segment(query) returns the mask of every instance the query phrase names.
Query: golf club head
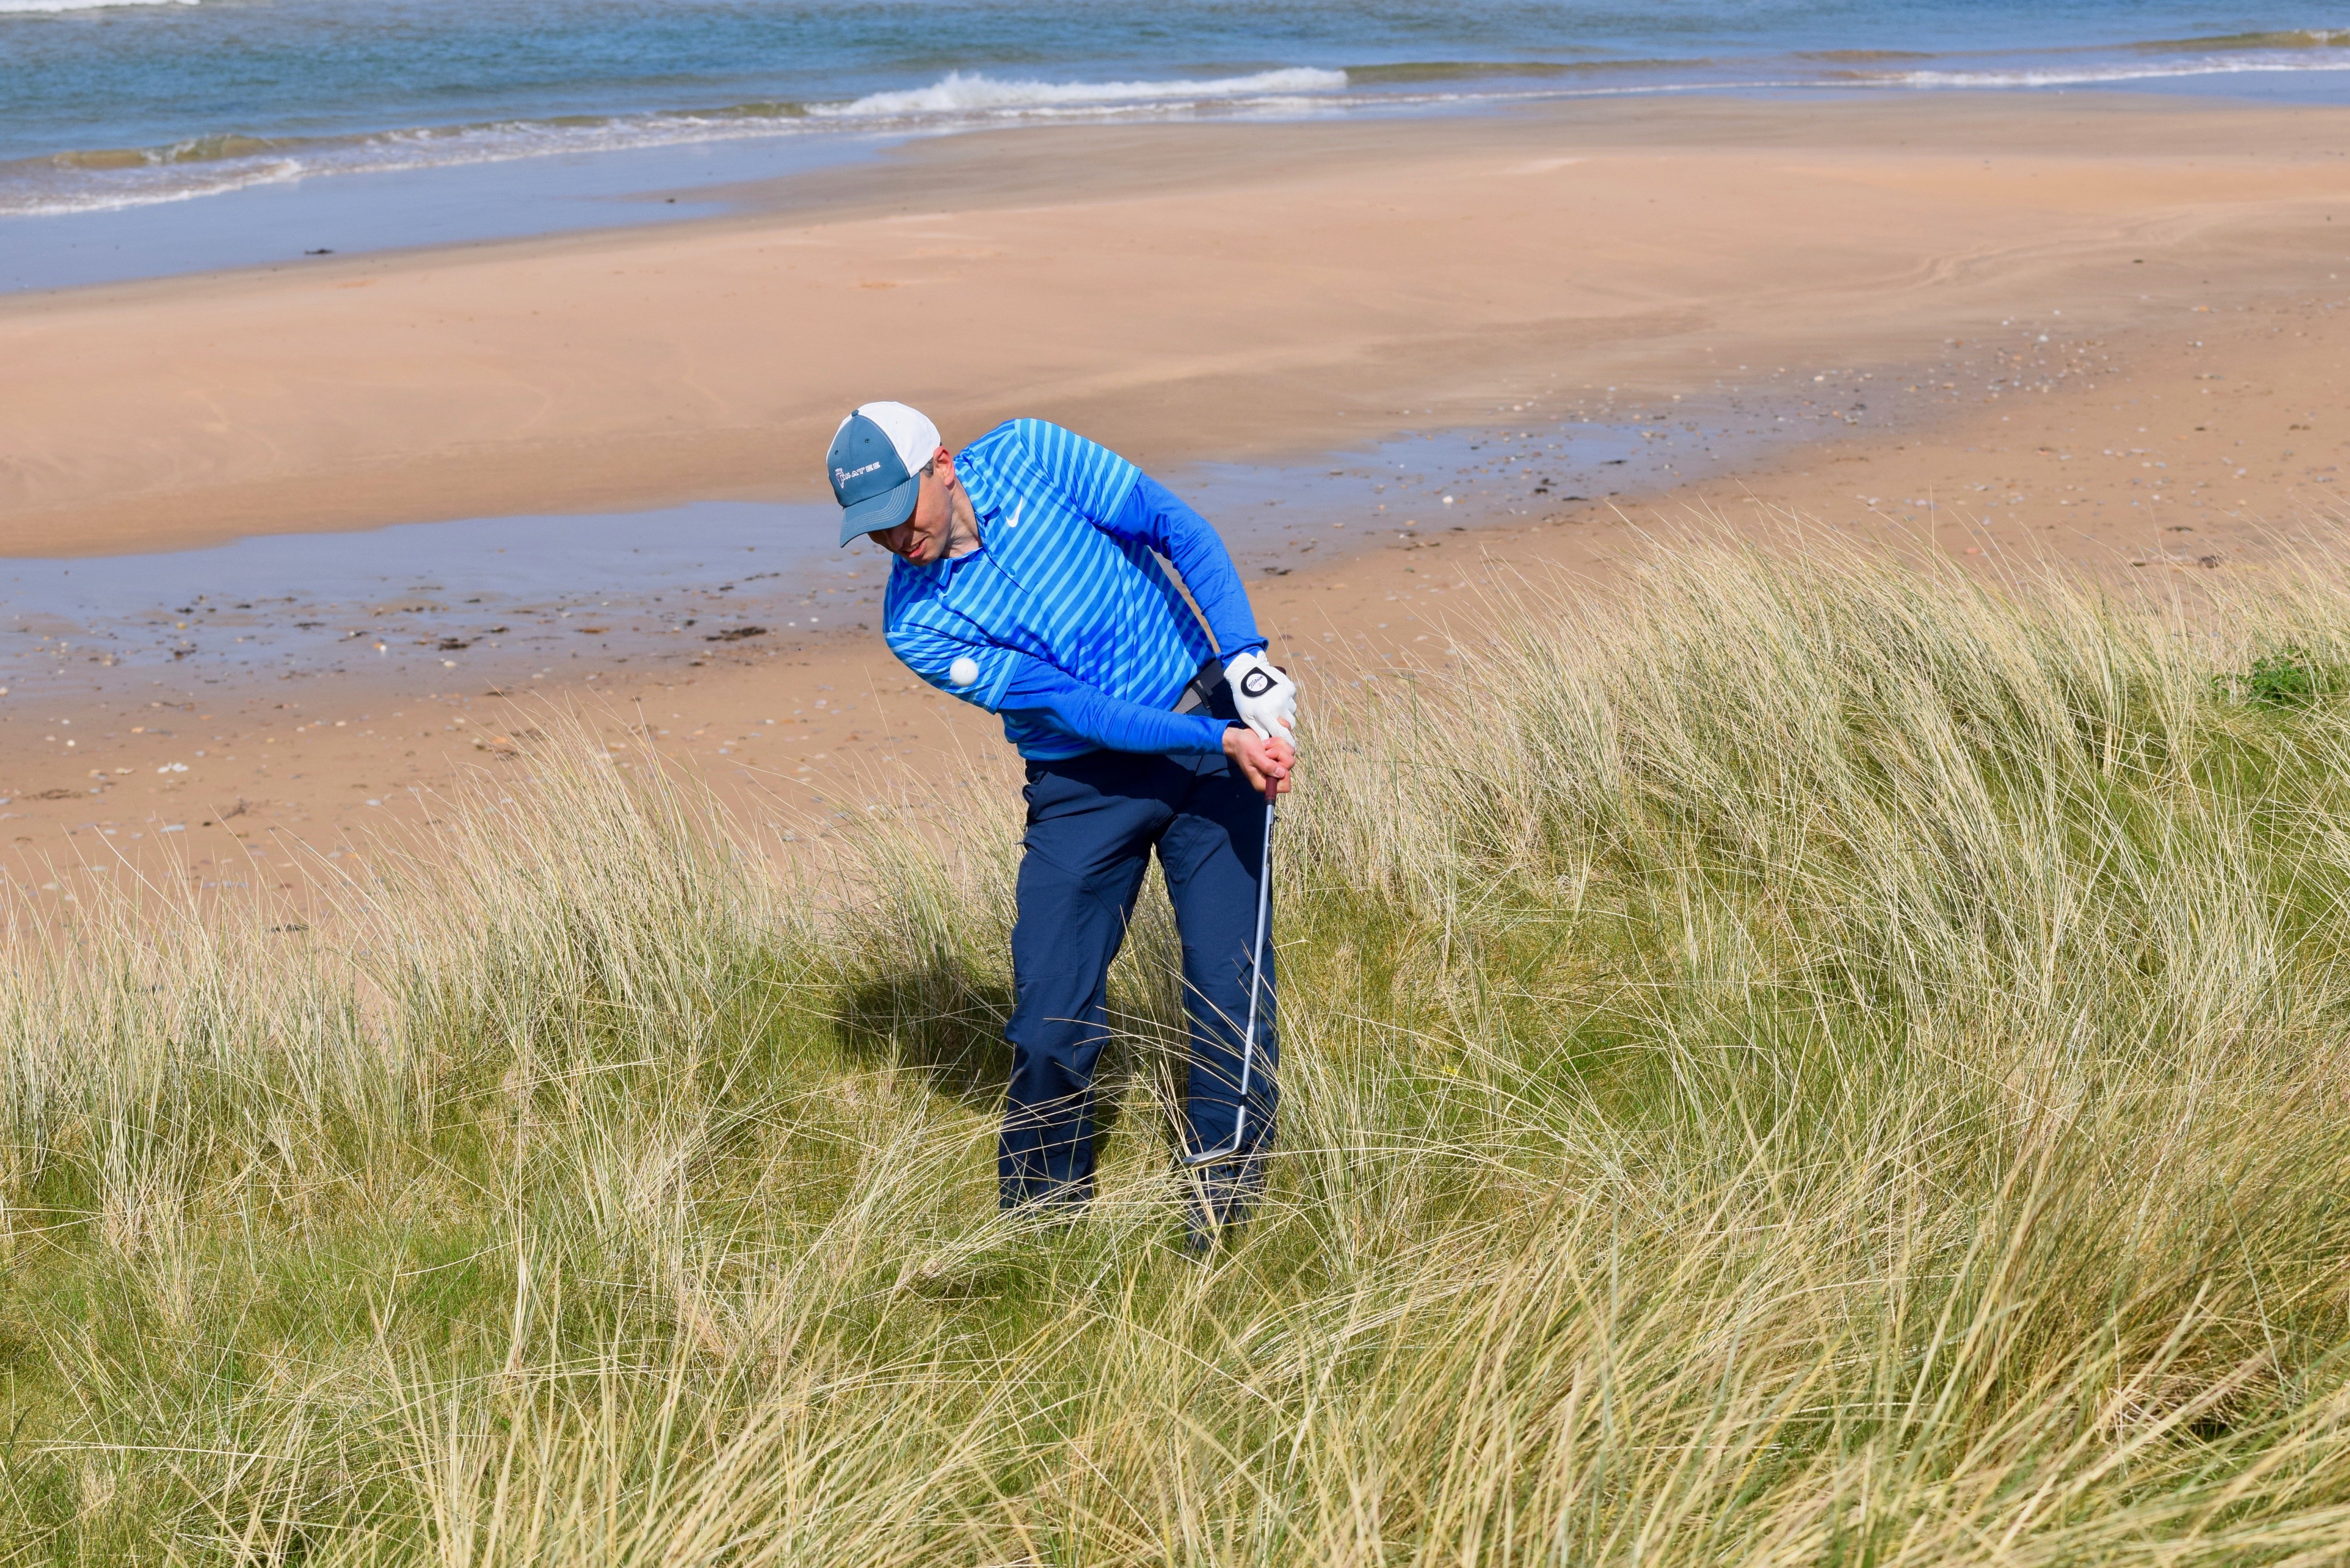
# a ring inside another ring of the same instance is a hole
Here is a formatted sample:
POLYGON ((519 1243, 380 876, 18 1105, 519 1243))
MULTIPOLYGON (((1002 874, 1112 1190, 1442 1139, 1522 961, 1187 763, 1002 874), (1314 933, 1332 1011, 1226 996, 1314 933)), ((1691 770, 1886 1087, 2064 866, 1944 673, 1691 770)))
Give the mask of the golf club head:
POLYGON ((1187 1168, 1196 1168, 1229 1159, 1238 1153, 1245 1135, 1247 1108, 1244 1105, 1238 1107, 1233 1133, 1224 1145, 1197 1153, 1187 1153, 1181 1156, 1181 1163, 1187 1168))

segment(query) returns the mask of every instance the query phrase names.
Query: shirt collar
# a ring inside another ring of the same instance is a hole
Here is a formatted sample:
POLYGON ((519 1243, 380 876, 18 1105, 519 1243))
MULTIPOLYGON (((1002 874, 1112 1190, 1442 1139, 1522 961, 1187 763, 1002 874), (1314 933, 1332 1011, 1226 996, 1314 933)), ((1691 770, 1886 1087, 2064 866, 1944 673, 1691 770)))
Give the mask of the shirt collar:
MULTIPOLYGON (((983 524, 1001 514, 1005 500, 997 475, 982 451, 967 447, 956 459, 956 473, 972 505, 975 514, 983 524)), ((985 533, 983 529, 983 549, 985 544, 985 533)))
POLYGON ((904 573, 910 579, 936 584, 942 587, 951 579, 958 568, 982 559, 988 554, 983 532, 979 546, 964 556, 946 557, 926 565, 914 563, 899 558, 893 561, 892 571, 904 573))

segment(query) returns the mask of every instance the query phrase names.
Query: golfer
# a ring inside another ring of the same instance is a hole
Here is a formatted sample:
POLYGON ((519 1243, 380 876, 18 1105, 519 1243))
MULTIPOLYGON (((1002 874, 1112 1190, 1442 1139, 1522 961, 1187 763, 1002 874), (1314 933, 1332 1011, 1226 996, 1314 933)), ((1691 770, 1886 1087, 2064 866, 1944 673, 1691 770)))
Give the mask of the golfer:
POLYGON ((1296 686, 1268 661, 1242 583, 1222 541, 1196 513, 1121 456, 1042 420, 1013 420, 951 454, 929 419, 899 402, 862 405, 839 426, 826 462, 843 515, 841 546, 867 535, 896 557, 884 598, 884 636, 892 651, 924 681, 999 716, 1025 762, 1027 807, 1013 941, 1012 1076, 997 1166, 1003 1206, 1085 1204, 1094 1180, 1092 1076, 1108 1033, 1105 988, 1151 854, 1158 854, 1180 934, 1191 1052, 1183 1131, 1189 1151, 1231 1151, 1203 1168, 1191 1220, 1195 1236, 1241 1219, 1262 1183, 1275 1105, 1271 944, 1263 944, 1262 990, 1253 965, 1271 800, 1290 787, 1296 686), (1256 1032, 1242 1116, 1243 1031, 1253 1016, 1256 1032), (1200 612, 1195 615, 1156 556, 1170 561, 1200 612))

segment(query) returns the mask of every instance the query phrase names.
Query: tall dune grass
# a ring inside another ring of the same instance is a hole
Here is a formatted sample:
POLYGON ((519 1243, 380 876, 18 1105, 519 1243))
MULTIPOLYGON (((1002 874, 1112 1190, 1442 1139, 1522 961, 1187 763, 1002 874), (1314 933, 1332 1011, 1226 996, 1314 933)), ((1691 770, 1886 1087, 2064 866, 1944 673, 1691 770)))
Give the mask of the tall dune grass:
POLYGON ((1441 671, 1378 672, 1327 715, 1281 837, 1284 1126, 1266 1210, 1203 1263, 1183 1255, 1164 1085, 1180 1028, 1166 910, 1151 903, 1113 987, 1122 1033, 1099 1205, 1079 1224, 1045 1228, 994 1210, 992 1157, 1014 839, 1009 788, 944 843, 877 815, 832 823, 832 861, 782 882, 713 807, 670 777, 629 777, 582 746, 541 759, 545 785, 464 804, 432 846, 385 856, 337 918, 302 933, 97 908, 68 943, 20 941, 1 988, 0 1563, 582 1564, 2338 1563, 2350 1538, 2350 973, 2347 970, 2350 572, 2329 565, 2189 608, 2108 599, 2055 577, 2000 588, 1844 560, 1707 549, 1661 555, 1607 601, 1524 596, 1441 671))

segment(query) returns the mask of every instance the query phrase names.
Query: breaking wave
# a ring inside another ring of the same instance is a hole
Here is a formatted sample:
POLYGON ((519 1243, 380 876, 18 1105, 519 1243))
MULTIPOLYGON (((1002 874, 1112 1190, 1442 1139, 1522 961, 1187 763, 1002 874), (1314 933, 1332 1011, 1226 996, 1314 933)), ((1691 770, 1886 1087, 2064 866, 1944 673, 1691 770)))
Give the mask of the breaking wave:
POLYGON ((921 88, 874 93, 845 103, 811 105, 809 114, 826 118, 880 119, 982 114, 1000 115, 1032 110, 1223 101, 1236 99, 1335 92, 1348 86, 1347 71, 1294 67, 1237 77, 1195 79, 1075 82, 1001 79, 976 73, 951 72, 938 82, 921 88))
POLYGON ((172 5, 190 5, 198 4, 200 0, 0 0, 0 15, 55 15, 91 10, 172 5))
POLYGON ((2350 50, 2333 57, 2280 56, 2202 58, 2159 65, 1964 70, 1918 70, 1866 77, 1858 85, 1880 85, 1935 89, 2002 88, 2105 85, 2210 76, 2350 70, 2350 50))

